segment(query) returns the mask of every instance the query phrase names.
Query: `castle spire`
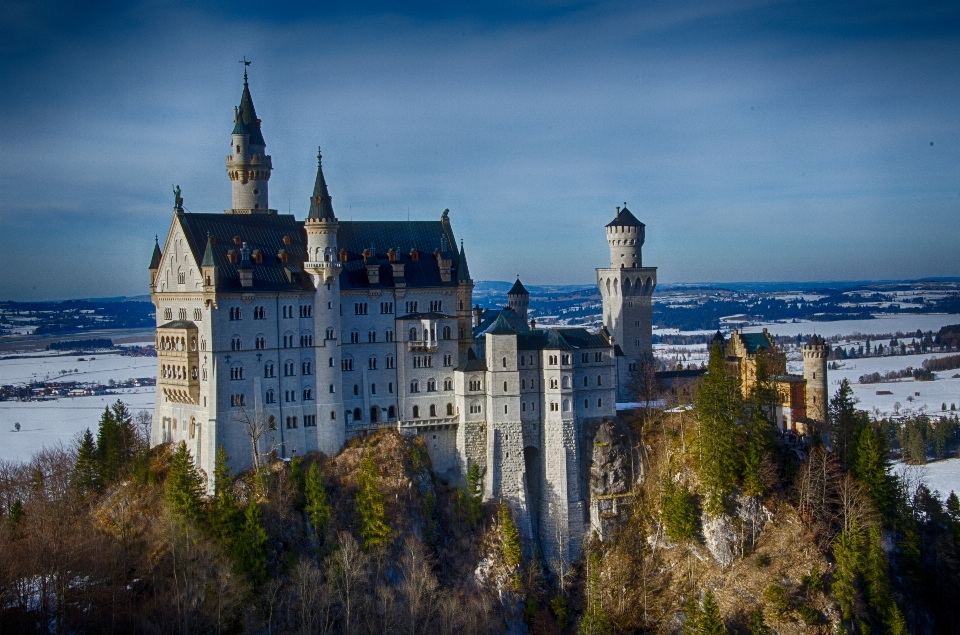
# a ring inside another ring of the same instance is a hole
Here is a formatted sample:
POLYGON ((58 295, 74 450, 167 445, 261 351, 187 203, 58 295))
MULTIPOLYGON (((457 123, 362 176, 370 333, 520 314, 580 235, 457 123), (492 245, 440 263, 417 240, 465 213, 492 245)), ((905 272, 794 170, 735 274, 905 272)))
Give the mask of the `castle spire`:
POLYGON ((244 85, 238 110, 240 120, 250 135, 249 143, 253 145, 266 146, 265 141, 262 135, 260 125, 260 121, 257 117, 249 88, 247 74, 245 69, 244 74, 244 85))
POLYGON ((458 261, 457 278, 458 282, 470 282, 471 280, 464 248, 462 240, 461 243, 461 247, 458 261))
POLYGON ((327 221, 337 221, 332 205, 332 199, 329 193, 322 169, 322 155, 318 147, 318 166, 317 173, 309 210, 308 218, 327 221))

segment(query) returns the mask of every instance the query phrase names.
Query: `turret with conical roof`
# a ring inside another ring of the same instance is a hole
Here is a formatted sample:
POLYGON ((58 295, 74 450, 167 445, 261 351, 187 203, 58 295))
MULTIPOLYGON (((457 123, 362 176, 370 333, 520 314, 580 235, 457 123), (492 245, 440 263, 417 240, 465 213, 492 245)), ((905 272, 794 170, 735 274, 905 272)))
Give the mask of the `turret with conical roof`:
POLYGON ((151 289, 153 288, 156 282, 156 276, 159 268, 162 255, 158 241, 158 237, 155 237, 155 245, 149 267, 151 283, 151 289))
POLYGON ((269 209, 268 183, 272 169, 271 157, 265 154, 265 143, 261 129, 261 123, 256 114, 249 88, 247 75, 245 71, 243 90, 239 106, 234 109, 234 125, 231 135, 231 151, 226 160, 226 169, 232 185, 232 208, 227 213, 276 213, 269 209))
POLYGON ((308 213, 304 225, 307 235, 307 260, 303 265, 320 277, 320 283, 338 275, 340 266, 337 247, 337 233, 339 225, 332 206, 332 201, 322 169, 322 154, 318 148, 318 167, 308 213))
POLYGON ((528 323, 529 294, 518 277, 514 285, 508 292, 508 307, 514 310, 521 318, 524 323, 528 323))
POLYGON ((607 240, 610 251, 610 268, 633 268, 642 267, 642 249, 645 239, 645 225, 636 218, 624 203, 624 207, 618 207, 615 219, 606 225, 607 240))
POLYGON ((472 343, 472 312, 471 314, 473 282, 471 278, 464 247, 462 241, 458 257, 457 266, 457 292, 458 344, 459 362, 464 361, 472 343))

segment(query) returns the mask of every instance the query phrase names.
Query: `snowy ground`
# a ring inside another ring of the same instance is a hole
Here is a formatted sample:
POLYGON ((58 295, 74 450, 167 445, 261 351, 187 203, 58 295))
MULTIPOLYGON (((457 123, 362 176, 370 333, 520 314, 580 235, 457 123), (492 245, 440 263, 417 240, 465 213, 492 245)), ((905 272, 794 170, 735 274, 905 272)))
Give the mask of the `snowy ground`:
MULTIPOLYGON (((114 394, 78 397, 62 397, 53 400, 24 402, 12 401, 0 401, 0 460, 27 460, 42 447, 60 443, 69 444, 87 427, 95 430, 104 408, 119 399, 127 403, 132 411, 147 410, 152 413, 154 402, 154 386, 110 391, 114 394), (13 431, 16 422, 22 424, 19 432, 13 431)), ((102 351, 81 355, 63 355, 43 350, 15 358, 0 358, 0 384, 22 384, 40 380, 53 380, 74 381, 84 384, 93 383, 108 384, 111 379, 120 382, 133 378, 156 378, 157 361, 156 357, 134 357, 121 355, 114 351, 102 351)), ((152 345, 152 339, 145 342, 152 345)))
POLYGON ((907 333, 918 330, 937 332, 942 326, 960 324, 960 315, 954 314, 891 314, 889 315, 878 315, 876 319, 864 320, 847 320, 823 322, 802 321, 786 323, 771 323, 745 327, 743 332, 760 332, 765 326, 771 334, 789 336, 817 334, 824 337, 847 336, 857 333, 868 334, 894 333, 900 331, 907 333))
MULTIPOLYGON (((119 399, 125 402, 132 411, 144 409, 152 413, 154 402, 154 386, 119 391, 115 394, 68 398, 64 397, 49 401, 27 402, 6 401, 0 402, 0 460, 26 461, 43 446, 54 446, 60 443, 69 444, 87 427, 95 431, 104 408, 119 399), (18 421, 21 425, 21 430, 16 432, 13 425, 18 421)), ((6 363, 0 361, 0 369, 6 363)), ((121 358, 133 360, 141 358, 121 358)))
POLYGON ((931 462, 921 466, 912 466, 897 462, 893 462, 893 472, 905 480, 908 484, 922 481, 930 490, 939 492, 941 499, 946 499, 951 491, 956 491, 960 496, 960 459, 955 458, 931 462))
POLYGON ((106 383, 111 379, 118 381, 134 378, 156 377, 157 359, 154 357, 133 357, 121 355, 114 351, 101 351, 79 356, 75 355, 58 355, 45 352, 15 359, 0 359, 0 384, 22 384, 34 381, 51 380, 75 381, 85 383, 106 383))
POLYGON ((855 396, 860 400, 859 407, 873 414, 882 416, 895 413, 895 404, 900 403, 899 413, 917 413, 922 411, 933 415, 941 412, 942 404, 946 403, 948 411, 953 403, 960 407, 960 378, 951 378, 956 374, 960 374, 960 369, 933 373, 937 379, 932 382, 918 382, 908 378, 891 383, 857 384, 859 376, 875 372, 883 373, 908 367, 920 368, 923 360, 957 353, 937 353, 901 356, 864 358, 841 361, 840 370, 830 370, 828 374, 831 394, 835 392, 843 378, 849 379, 855 396), (892 395, 876 395, 877 391, 890 391, 892 395))

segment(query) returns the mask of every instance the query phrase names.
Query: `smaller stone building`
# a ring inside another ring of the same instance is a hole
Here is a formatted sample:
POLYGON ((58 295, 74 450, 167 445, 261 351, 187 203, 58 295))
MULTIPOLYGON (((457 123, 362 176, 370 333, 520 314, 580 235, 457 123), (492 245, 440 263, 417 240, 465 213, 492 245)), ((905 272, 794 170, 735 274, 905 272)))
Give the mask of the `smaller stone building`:
POLYGON ((712 342, 712 346, 719 345, 725 354, 728 370, 739 378, 744 397, 748 396, 756 385, 758 359, 764 355, 778 398, 775 416, 781 431, 791 430, 800 434, 809 434, 822 427, 826 417, 827 381, 827 359, 829 348, 822 337, 814 335, 802 347, 803 375, 794 375, 786 372, 786 356, 779 350, 766 328, 760 333, 744 333, 735 329, 728 340, 718 331, 712 342))

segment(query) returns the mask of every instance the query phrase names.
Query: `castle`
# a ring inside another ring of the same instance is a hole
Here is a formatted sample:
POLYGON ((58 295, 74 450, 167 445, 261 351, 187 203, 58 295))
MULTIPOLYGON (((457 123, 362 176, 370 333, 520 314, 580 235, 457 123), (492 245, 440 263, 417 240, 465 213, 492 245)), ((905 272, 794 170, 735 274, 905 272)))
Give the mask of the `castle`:
POLYGON ((592 435, 601 423, 616 418, 616 402, 630 394, 631 371, 651 355, 651 296, 656 284, 656 269, 642 266, 644 227, 624 205, 606 228, 611 267, 596 270, 603 301, 603 328, 596 334, 581 328, 541 329, 528 319, 529 293, 518 280, 508 295, 508 307, 485 310, 472 305, 473 282, 462 242, 459 248, 446 210, 437 221, 339 221, 318 155, 316 179, 304 222, 269 208, 268 187, 272 166, 245 75, 241 101, 236 110, 225 167, 232 186, 232 207, 221 213, 186 213, 177 188, 173 220, 162 250, 157 242, 150 265, 151 296, 157 316, 158 378, 152 444, 184 441, 201 470, 212 476, 217 447, 226 449, 234 469, 248 469, 257 457, 272 452, 284 458, 313 451, 336 454, 348 438, 389 426, 425 440, 436 473, 460 484, 471 464, 481 467, 485 499, 507 499, 529 544, 537 544, 545 555, 575 559, 591 519, 588 479, 592 435))
POLYGON ((800 434, 810 434, 817 430, 822 431, 826 420, 828 392, 827 379, 827 362, 830 348, 822 337, 814 335, 802 346, 803 370, 802 376, 787 374, 785 357, 778 349, 766 328, 761 333, 743 333, 735 329, 727 341, 718 330, 712 341, 712 346, 719 346, 725 355, 728 370, 739 379, 743 397, 747 397, 756 385, 758 355, 766 355, 769 363, 768 367, 773 387, 777 394, 776 412, 771 414, 782 431, 790 430, 800 434))

